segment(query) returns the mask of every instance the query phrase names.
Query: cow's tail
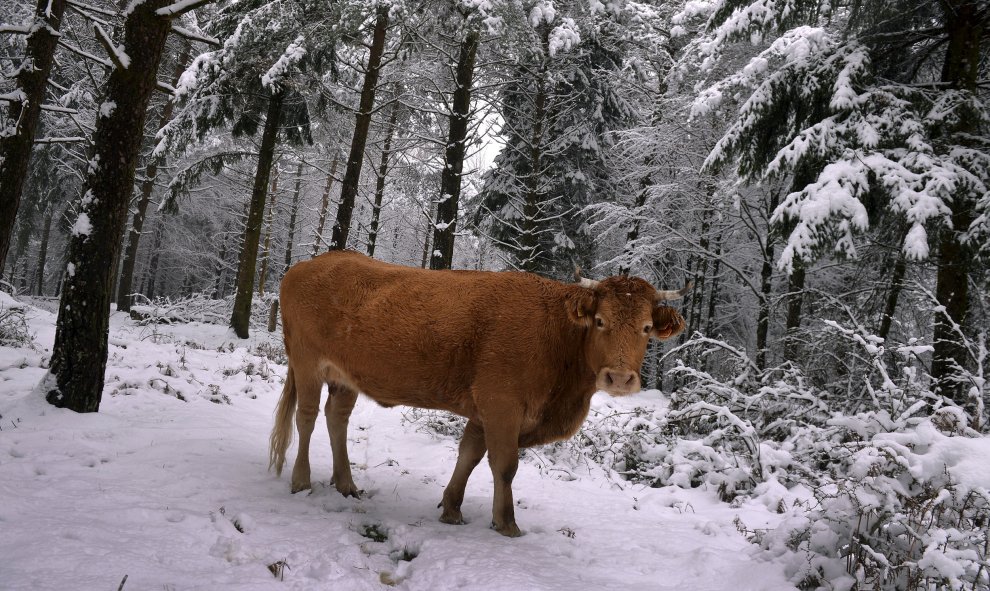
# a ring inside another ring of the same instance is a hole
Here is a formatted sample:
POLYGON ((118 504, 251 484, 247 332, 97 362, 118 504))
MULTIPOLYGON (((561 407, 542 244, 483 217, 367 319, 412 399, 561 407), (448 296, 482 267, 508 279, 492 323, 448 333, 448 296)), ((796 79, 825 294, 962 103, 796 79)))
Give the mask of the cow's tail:
POLYGON ((270 436, 269 457, 269 471, 274 467, 276 474, 280 476, 285 462, 285 457, 287 449, 292 440, 293 422, 297 401, 297 395, 293 370, 290 363, 281 397, 275 412, 275 422, 270 436))

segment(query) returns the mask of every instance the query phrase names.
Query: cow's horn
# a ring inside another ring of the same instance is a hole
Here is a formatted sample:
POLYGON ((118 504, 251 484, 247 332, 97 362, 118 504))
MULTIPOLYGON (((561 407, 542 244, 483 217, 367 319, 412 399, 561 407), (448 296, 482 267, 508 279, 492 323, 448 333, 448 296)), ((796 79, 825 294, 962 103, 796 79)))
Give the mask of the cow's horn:
POLYGON ((580 286, 587 288, 594 289, 599 285, 599 281, 586 278, 581 276, 580 268, 576 266, 574 275, 580 286))
POLYGON ((679 290, 657 290, 655 298, 656 301, 667 301, 681 299, 693 288, 693 281, 688 281, 685 286, 685 287, 679 290))

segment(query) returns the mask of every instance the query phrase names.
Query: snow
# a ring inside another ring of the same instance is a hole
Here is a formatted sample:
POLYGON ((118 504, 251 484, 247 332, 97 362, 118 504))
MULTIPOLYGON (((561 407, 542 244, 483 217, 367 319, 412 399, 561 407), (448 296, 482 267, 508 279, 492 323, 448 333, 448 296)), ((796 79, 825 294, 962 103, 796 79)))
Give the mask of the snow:
POLYGON ((114 101, 108 101, 101 103, 99 109, 99 116, 103 118, 109 118, 115 109, 117 105, 114 101))
POLYGON ((261 78, 262 85, 274 92, 291 71, 294 66, 305 57, 307 52, 303 45, 305 39, 301 34, 290 44, 279 58, 261 78))
POLYGON ((93 227, 89 217, 85 212, 81 212, 78 217, 71 230, 71 234, 74 236, 88 236, 92 231, 93 227))
MULTIPOLYGON (((227 328, 204 324, 140 327, 123 314, 112 315, 107 380, 100 413, 82 415, 49 406, 36 386, 44 376, 54 334, 54 314, 28 306, 28 323, 38 342, 35 348, 0 348, 0 544, 4 590, 50 588, 115 589, 126 574, 126 589, 275 589, 268 566, 284 560, 281 585, 293 589, 383 589, 385 581, 402 589, 608 589, 789 590, 782 565, 767 561, 737 531, 732 520, 738 516, 750 527, 772 526, 781 518, 757 501, 734 507, 718 501, 713 490, 645 487, 610 478, 586 462, 563 478, 523 460, 513 486, 522 538, 506 539, 489 529, 493 481, 484 461, 471 478, 464 504, 467 526, 439 524, 437 504, 456 457, 457 441, 421 432, 417 424, 403 421, 404 409, 384 409, 362 398, 350 421, 349 448, 363 499, 342 498, 329 483, 331 458, 326 433, 318 428, 312 448, 315 488, 311 494, 289 494, 289 481, 266 472, 268 435, 285 367, 258 354, 260 347, 278 346, 278 339, 258 330, 250 341, 233 340, 227 328), (374 542, 370 529, 388 537, 374 542)), ((619 399, 595 399, 595 408, 656 403, 656 392, 619 399)))
POLYGON ((570 18, 563 18, 561 24, 555 27, 550 33, 549 38, 548 50, 551 57, 555 56, 559 52, 567 52, 573 47, 578 45, 581 40, 580 33, 574 20, 570 18))

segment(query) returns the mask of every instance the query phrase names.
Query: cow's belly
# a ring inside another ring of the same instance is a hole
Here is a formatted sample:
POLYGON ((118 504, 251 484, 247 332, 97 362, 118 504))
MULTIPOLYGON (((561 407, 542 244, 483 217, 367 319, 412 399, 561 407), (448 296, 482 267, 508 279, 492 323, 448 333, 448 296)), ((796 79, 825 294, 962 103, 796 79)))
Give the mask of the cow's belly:
MULTIPOLYGON (((468 418, 476 417, 477 411, 470 393, 470 385, 452 378, 452 374, 442 374, 434 369, 411 363, 401 363, 401 356, 371 358, 361 362, 347 361, 329 356, 322 363, 326 380, 340 383, 367 396, 383 406, 390 407, 399 405, 452 412, 468 418)), ((458 372, 453 372, 454 378, 458 372)))

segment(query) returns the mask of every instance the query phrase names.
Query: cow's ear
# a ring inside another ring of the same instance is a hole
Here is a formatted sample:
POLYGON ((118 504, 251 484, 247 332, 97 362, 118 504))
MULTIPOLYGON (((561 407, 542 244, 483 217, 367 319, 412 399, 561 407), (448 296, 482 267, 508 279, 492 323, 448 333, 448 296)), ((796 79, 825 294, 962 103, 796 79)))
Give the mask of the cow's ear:
POLYGON ((664 305, 654 307, 652 315, 653 323, 652 336, 662 340, 671 338, 681 333, 685 328, 685 322, 681 315, 674 308, 664 305))
POLYGON ((597 309, 597 295, 593 289, 583 288, 569 295, 566 301, 568 315, 572 322, 587 326, 591 324, 597 309))

